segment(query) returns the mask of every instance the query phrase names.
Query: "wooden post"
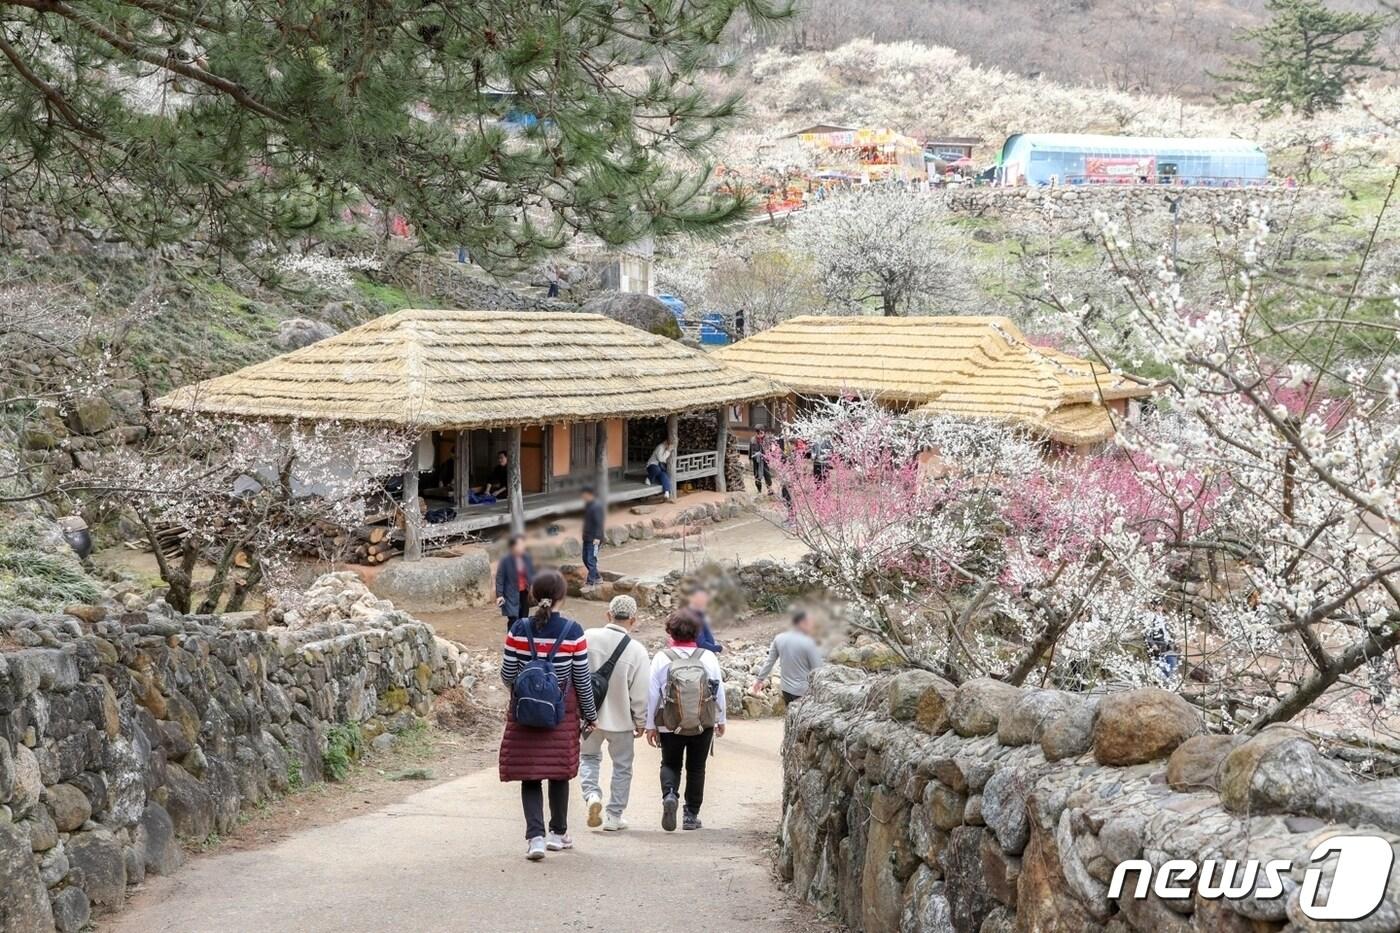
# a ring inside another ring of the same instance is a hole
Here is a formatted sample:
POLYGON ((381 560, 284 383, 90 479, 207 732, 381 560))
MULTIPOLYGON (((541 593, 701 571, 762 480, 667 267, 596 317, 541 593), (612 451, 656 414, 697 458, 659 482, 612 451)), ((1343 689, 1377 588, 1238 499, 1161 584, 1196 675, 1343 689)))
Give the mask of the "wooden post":
POLYGON ((418 452, 415 444, 408 467, 403 476, 404 554, 405 561, 419 561, 422 556, 421 525, 422 517, 419 506, 419 471, 418 452))
POLYGON ((673 502, 678 499, 678 484, 676 475, 678 451, 678 423, 679 417, 676 413, 667 417, 667 433, 669 452, 667 470, 671 480, 672 489, 671 498, 673 502))
POLYGON ((523 489, 521 465, 521 449, 522 429, 519 425, 509 428, 508 471, 509 495, 512 533, 523 533, 525 529, 525 520, 523 500, 523 489))
POLYGON ((718 412, 718 432, 717 445, 718 471, 716 475, 716 490, 721 493, 727 493, 727 474, 728 424, 728 409, 722 405, 718 412))
POLYGON ((594 484, 596 496, 606 510, 609 500, 609 461, 607 445, 608 437, 608 425, 606 421, 599 421, 594 425, 595 435, 596 477, 594 484))
POLYGON ((468 499, 470 488, 470 453, 469 432, 465 430, 459 430, 456 436, 454 462, 454 496, 456 508, 460 514, 468 505, 468 499))

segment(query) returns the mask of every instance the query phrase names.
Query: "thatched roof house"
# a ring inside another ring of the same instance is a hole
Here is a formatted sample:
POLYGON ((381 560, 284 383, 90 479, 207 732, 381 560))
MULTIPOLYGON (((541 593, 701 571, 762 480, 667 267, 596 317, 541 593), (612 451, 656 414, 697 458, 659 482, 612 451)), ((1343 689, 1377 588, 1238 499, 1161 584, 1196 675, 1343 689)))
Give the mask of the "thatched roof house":
POLYGON ((237 371, 175 390, 156 402, 160 407, 275 420, 340 420, 433 430, 488 428, 666 415, 760 399, 782 391, 769 381, 669 339, 597 315, 563 312, 432 310, 405 309, 373 320, 343 333, 237 371))
POLYGON ((785 393, 780 386, 674 341, 598 315, 564 312, 432 310, 407 309, 383 316, 345 332, 229 374, 177 389, 157 402, 158 407, 273 421, 344 421, 407 429, 421 433, 420 454, 404 473, 404 504, 417 500, 420 476, 428 485, 426 499, 455 510, 458 517, 431 530, 444 535, 508 523, 520 529, 526 520, 576 509, 580 487, 592 484, 604 501, 644 498, 661 490, 643 481, 646 457, 660 438, 671 438, 670 477, 676 481, 710 479, 724 489, 723 451, 727 442, 727 407, 785 393), (715 447, 678 453, 677 416, 706 411, 716 414, 715 447), (500 477, 502 455, 509 464, 508 482, 500 477), (509 507, 484 500, 495 495, 509 499, 509 507))
POLYGON ((1114 434, 1111 412, 1126 413, 1126 400, 1151 394, 1153 387, 1140 379, 1110 373, 1104 366, 1056 350, 1033 346, 1009 318, 988 316, 860 317, 802 316, 716 351, 713 355, 727 364, 780 383, 796 394, 831 396, 853 393, 877 397, 917 412, 997 419, 1025 426, 1059 443, 1076 446, 1101 442, 1114 434))

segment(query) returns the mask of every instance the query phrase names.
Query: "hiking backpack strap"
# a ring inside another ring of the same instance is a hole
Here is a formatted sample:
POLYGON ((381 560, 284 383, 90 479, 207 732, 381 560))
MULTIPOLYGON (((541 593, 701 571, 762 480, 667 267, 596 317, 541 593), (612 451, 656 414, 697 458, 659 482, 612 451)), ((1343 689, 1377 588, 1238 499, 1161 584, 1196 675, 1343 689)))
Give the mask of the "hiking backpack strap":
POLYGON ((624 634, 622 638, 606 662, 602 665, 597 673, 605 680, 609 680, 621 656, 630 642, 630 636, 624 634))
POLYGON ((530 659, 532 662, 537 659, 535 641, 531 632, 532 626, 527 628, 525 633, 529 647, 530 655, 530 659))
POLYGON ((681 660, 682 656, 673 648, 667 648, 662 651, 673 663, 677 661, 681 660))
POLYGON ((546 659, 552 665, 557 654, 561 647, 565 630, 561 628, 560 637, 555 639, 546 659))

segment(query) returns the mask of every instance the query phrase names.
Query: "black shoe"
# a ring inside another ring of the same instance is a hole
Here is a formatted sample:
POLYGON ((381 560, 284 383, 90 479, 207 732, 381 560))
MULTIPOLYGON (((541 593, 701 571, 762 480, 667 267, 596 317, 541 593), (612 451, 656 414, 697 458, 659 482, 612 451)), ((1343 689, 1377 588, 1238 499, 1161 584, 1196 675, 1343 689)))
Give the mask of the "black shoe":
POLYGON ((663 804, 662 827, 666 832, 673 832, 676 828, 676 817, 678 806, 678 797, 674 794, 668 794, 663 799, 663 804))
POLYGON ((698 830, 702 828, 702 824, 698 816, 685 811, 683 818, 682 828, 687 831, 698 830))

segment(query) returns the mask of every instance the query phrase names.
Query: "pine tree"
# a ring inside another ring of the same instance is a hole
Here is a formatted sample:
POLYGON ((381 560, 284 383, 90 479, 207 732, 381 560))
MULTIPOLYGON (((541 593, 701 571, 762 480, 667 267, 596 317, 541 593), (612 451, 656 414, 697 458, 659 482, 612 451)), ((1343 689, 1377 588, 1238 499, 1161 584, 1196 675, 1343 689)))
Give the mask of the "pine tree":
POLYGON ((466 246, 484 264, 525 261, 580 231, 611 243, 710 227, 733 216, 741 205, 706 194, 705 146, 736 112, 736 98, 711 96, 701 85, 727 27, 739 16, 759 25, 788 15, 780 0, 71 0, 0 0, 0 205, 39 204, 63 218, 115 227, 129 238, 151 243, 198 239, 237 252, 271 239, 329 232, 367 206, 405 219, 425 244, 466 246))
POLYGON ((1337 107, 1348 88, 1363 78, 1367 71, 1384 67, 1376 52, 1382 30, 1392 21, 1389 15, 1332 10, 1320 0, 1268 0, 1267 7, 1273 18, 1267 25, 1242 31, 1241 37, 1258 45, 1257 58, 1235 60, 1230 71, 1220 77, 1239 86, 1227 99, 1238 102, 1262 102, 1266 116, 1277 114, 1286 105, 1308 116, 1337 107))

